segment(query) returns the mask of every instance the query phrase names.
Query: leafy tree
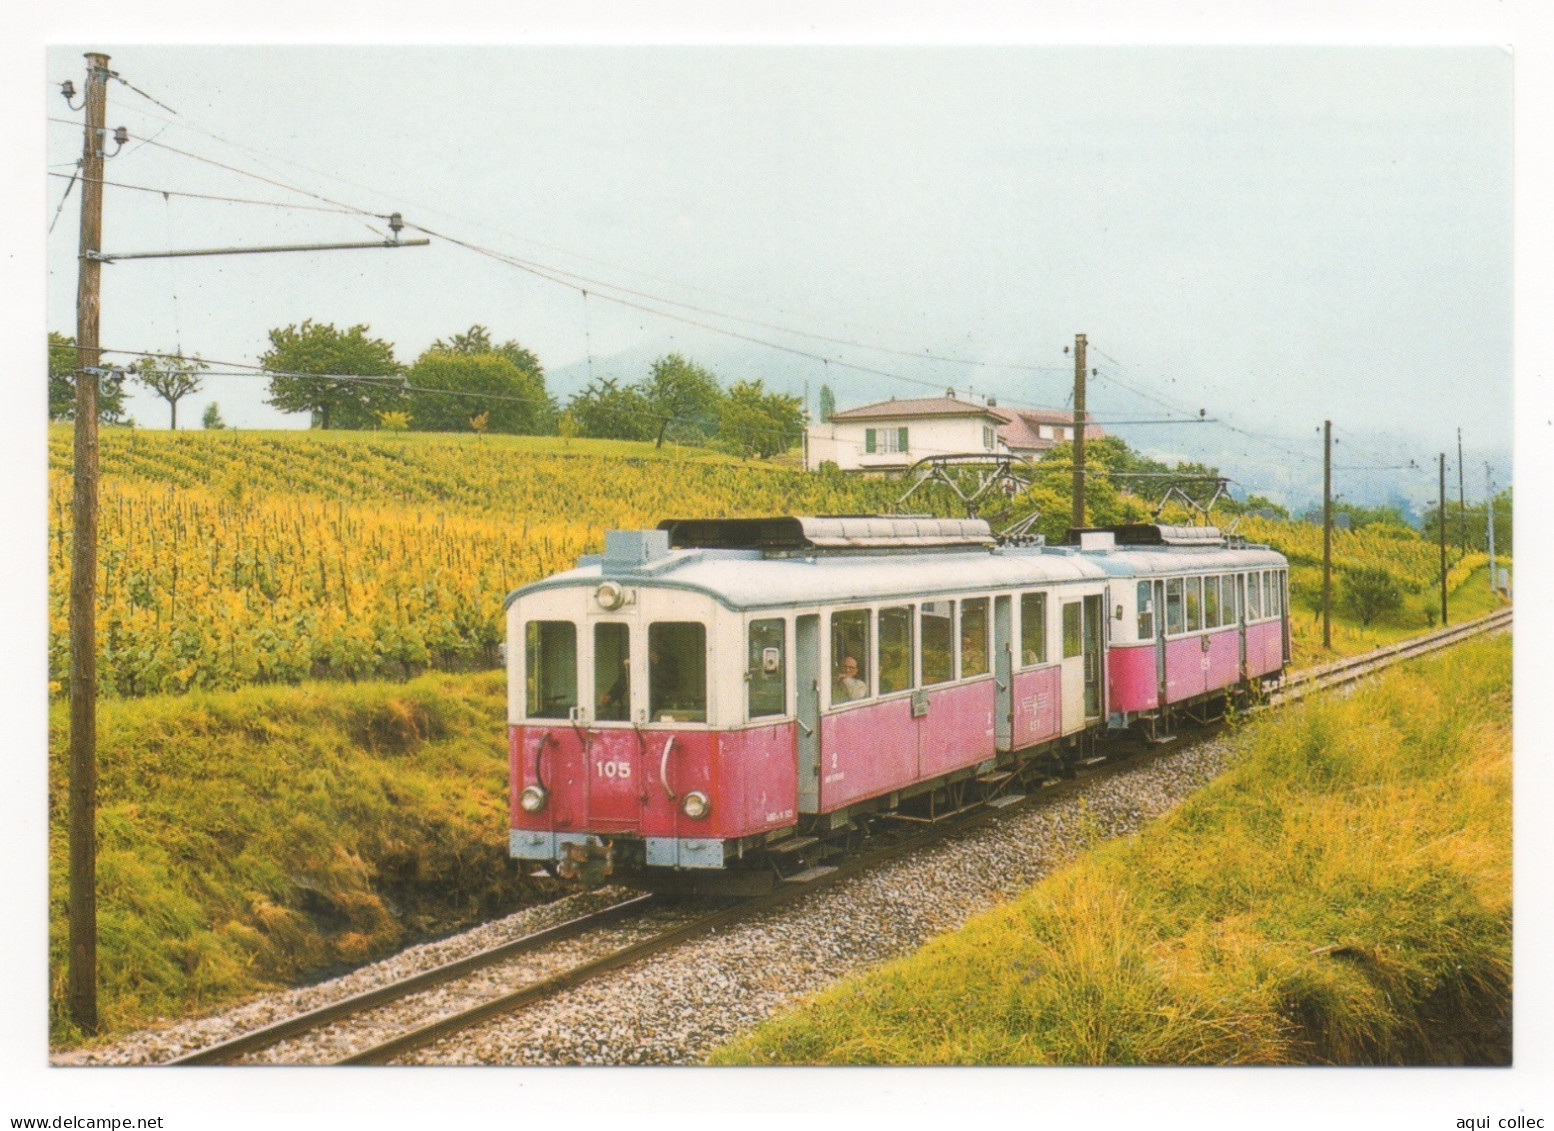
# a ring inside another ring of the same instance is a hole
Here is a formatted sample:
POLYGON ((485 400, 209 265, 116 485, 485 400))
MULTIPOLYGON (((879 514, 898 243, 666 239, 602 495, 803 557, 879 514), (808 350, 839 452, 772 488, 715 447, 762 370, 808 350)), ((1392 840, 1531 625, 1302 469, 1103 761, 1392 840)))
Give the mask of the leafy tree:
POLYGON ((225 428, 226 426, 220 415, 218 404, 213 401, 207 405, 202 418, 202 427, 207 430, 220 430, 225 428))
POLYGON ((260 358, 262 368, 271 373, 267 402, 284 412, 311 412, 313 425, 322 428, 365 429, 375 425, 379 413, 399 409, 405 396, 402 368, 394 359, 392 343, 368 337, 368 326, 358 325, 342 331, 327 323, 316 323, 310 319, 300 324, 270 330, 271 348, 260 358), (379 377, 385 380, 353 380, 362 377, 379 377))
POLYGON ((658 423, 642 393, 634 386, 621 386, 616 378, 602 378, 591 382, 570 400, 567 411, 575 422, 580 434, 586 437, 629 440, 644 440, 652 438, 658 429, 658 423))
POLYGON ((785 451, 797 443, 803 427, 803 414, 800 398, 765 390, 763 380, 737 382, 723 400, 717 437, 719 446, 741 455, 767 458, 785 451))
POLYGON ((170 405, 170 430, 176 430, 176 412, 178 400, 201 389, 203 363, 199 358, 190 359, 144 356, 137 361, 133 369, 133 379, 170 405))
POLYGON ((829 422, 836 411, 836 407, 834 394, 829 385, 823 384, 820 389, 818 405, 819 417, 822 422, 829 422))
POLYGON ((666 438, 678 443, 693 445, 703 444, 719 430, 724 394, 713 373, 678 354, 669 354, 653 363, 649 376, 640 384, 639 389, 650 413, 659 417, 655 442, 660 448, 666 438))
POLYGON ((1338 607, 1360 619, 1362 626, 1367 626, 1375 619, 1402 606, 1402 593, 1388 571, 1377 566, 1344 570, 1341 575, 1342 581, 1338 607))
MULTIPOLYGON (((1488 514, 1485 503, 1481 501, 1469 503, 1464 514, 1455 502, 1449 501, 1446 508, 1446 530, 1448 546, 1459 547, 1464 541, 1468 551, 1487 552, 1488 514)), ((1507 488, 1496 495, 1494 501, 1494 536, 1497 555, 1510 555, 1513 551, 1513 505, 1512 488, 1507 488)), ((1432 505, 1425 512, 1422 533, 1427 540, 1433 543, 1439 539, 1438 506, 1432 505)))
POLYGON ((444 432, 489 431, 499 433, 533 434, 543 429, 550 407, 540 375, 519 368, 506 356, 495 353, 465 353, 430 350, 420 356, 409 371, 410 410, 418 430, 444 432), (484 417, 482 428, 472 422, 484 417))
POLYGON ((559 415, 559 407, 546 389, 544 369, 537 356, 513 339, 500 344, 493 343, 488 328, 475 323, 466 333, 455 334, 447 341, 438 339, 425 351, 465 355, 495 354, 505 358, 520 370, 533 376, 537 380, 542 402, 538 408, 532 431, 541 434, 551 434, 555 429, 559 415))
MULTIPOLYGON (((70 421, 74 419, 76 393, 74 375, 77 356, 75 338, 50 331, 48 335, 49 420, 70 421)), ((123 373, 114 373, 99 379, 98 397, 99 423, 109 425, 124 422, 123 407, 123 373)))

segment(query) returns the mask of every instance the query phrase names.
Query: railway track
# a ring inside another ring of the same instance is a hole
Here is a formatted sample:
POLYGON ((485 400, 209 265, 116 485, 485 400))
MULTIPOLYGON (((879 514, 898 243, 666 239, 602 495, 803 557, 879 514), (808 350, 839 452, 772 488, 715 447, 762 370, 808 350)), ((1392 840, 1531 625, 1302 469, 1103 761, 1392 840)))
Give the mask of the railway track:
MULTIPOLYGON (((322 1064, 385 1064, 478 1025, 747 918, 997 817, 995 809, 984 804, 930 825, 910 826, 833 868, 818 869, 802 883, 783 884, 771 893, 710 906, 708 901, 644 895, 177 1058, 167 1063, 182 1065, 253 1063, 322 1064), (387 1040, 353 1031, 356 1026, 396 1030, 387 1040)), ((1509 627, 1512 611, 1507 609, 1388 647, 1293 673, 1265 703, 1271 707, 1360 679, 1387 666, 1509 627)), ((1171 755, 1174 751, 1157 747, 1119 763, 1094 758, 1074 780, 1045 779, 1028 795, 1004 795, 1003 804, 1055 799, 1087 787, 1095 778, 1171 755)))

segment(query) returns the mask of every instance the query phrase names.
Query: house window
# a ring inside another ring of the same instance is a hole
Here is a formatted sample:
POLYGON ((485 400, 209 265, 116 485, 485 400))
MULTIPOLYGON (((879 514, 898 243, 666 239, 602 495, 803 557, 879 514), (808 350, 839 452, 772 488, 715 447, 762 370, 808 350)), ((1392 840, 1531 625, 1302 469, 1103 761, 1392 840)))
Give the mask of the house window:
POLYGON ((866 454, 904 452, 909 450, 908 427, 897 428, 866 428, 865 433, 865 450, 866 454))
POLYGON ((983 426, 983 445, 985 449, 992 450, 995 446, 995 433, 992 426, 983 426))

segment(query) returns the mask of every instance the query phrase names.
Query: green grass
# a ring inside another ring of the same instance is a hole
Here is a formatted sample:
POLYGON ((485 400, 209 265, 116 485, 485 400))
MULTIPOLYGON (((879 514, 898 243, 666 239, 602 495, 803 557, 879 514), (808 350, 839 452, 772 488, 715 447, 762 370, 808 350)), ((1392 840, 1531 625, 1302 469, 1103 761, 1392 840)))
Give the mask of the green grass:
POLYGON ((1501 636, 1415 663, 1345 697, 1328 696, 1251 723, 1237 737, 1240 753, 1233 769, 1137 837, 1105 844, 1024 894, 909 957, 839 985, 714 1054, 717 1064, 1386 1064, 1507 1063, 1511 973, 1510 640, 1501 636))
MULTIPOLYGON (((505 699, 501 673, 425 677, 406 684, 313 685, 106 702, 99 705, 99 995, 105 1037, 160 1017, 185 1015, 329 968, 381 955, 412 937, 492 915, 533 896, 506 856, 506 756, 503 746, 505 699)), ((50 854, 51 1037, 60 1045, 80 1038, 64 1018, 66 852, 66 710, 58 706, 51 715, 50 854)))

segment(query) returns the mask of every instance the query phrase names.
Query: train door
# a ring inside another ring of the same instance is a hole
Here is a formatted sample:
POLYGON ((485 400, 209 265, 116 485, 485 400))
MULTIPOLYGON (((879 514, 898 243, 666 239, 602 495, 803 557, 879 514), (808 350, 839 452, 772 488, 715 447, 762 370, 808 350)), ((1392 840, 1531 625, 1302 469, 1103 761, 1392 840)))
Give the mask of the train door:
POLYGON ((1061 667, 1062 731, 1066 734, 1083 729, 1085 718, 1086 667, 1083 625, 1084 604, 1081 599, 1060 602, 1062 659, 1061 667))
POLYGON ((632 697, 631 626, 626 622, 604 621, 593 625, 591 676, 594 692, 579 710, 579 735, 584 752, 589 827, 612 831, 638 830, 642 817, 643 774, 641 737, 635 729, 589 726, 589 719, 598 722, 626 722, 632 719, 632 697))
POLYGON ((996 750, 1007 751, 1012 749, 1013 729, 1012 597, 999 595, 994 602, 994 661, 996 750))
POLYGON ((1157 579, 1153 583, 1153 606, 1156 611, 1154 622, 1156 649, 1157 681, 1157 703, 1162 708, 1168 703, 1168 679, 1166 637, 1167 628, 1165 586, 1164 580, 1157 579))
POLYGON ((1104 646, 1106 594, 1097 594, 1083 597, 1083 626, 1084 713, 1087 721, 1098 720, 1104 712, 1104 646))
POLYGON ((796 715, 798 734, 798 806, 800 812, 813 813, 819 809, 820 723, 820 706, 819 683, 821 676, 820 616, 812 614, 799 616, 795 620, 796 715))

